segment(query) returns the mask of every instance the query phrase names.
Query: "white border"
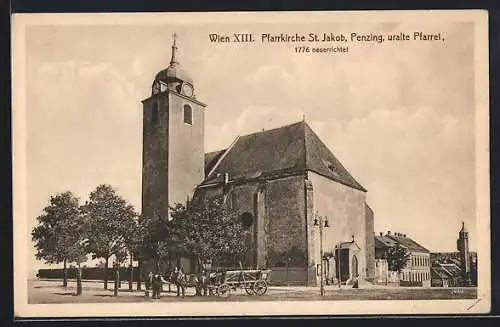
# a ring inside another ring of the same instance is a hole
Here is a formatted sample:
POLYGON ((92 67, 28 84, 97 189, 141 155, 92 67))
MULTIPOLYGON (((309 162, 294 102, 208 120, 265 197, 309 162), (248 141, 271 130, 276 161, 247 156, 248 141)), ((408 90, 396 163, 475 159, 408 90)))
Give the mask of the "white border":
POLYGON ((383 314, 432 314, 489 313, 491 304, 490 263, 489 159, 488 16, 486 10, 455 10, 451 11, 310 12, 183 13, 69 14, 14 14, 12 20, 13 148, 14 275, 14 301, 15 315, 21 317, 54 317, 95 316, 99 317, 114 316, 171 316, 286 315, 383 314), (356 23, 398 21, 421 23, 425 20, 444 22, 473 21, 475 28, 475 59, 476 115, 475 119, 476 143, 477 230, 479 237, 478 300, 394 301, 358 301, 244 302, 138 303, 74 304, 27 304, 27 240, 29 236, 26 214, 26 190, 25 113, 25 28, 30 25, 93 25, 210 24, 215 20, 219 23, 230 23, 291 22, 296 23, 328 21, 356 23))

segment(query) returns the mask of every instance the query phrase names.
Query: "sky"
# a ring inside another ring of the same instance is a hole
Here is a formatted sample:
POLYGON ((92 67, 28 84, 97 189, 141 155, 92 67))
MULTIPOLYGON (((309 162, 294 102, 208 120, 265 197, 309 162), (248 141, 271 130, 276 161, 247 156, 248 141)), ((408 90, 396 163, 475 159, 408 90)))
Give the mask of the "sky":
MULTIPOLYGON (((176 31, 179 63, 193 78, 197 100, 206 103, 205 152, 226 148, 236 136, 281 126, 304 119, 362 186, 367 189, 367 202, 375 212, 375 233, 388 231, 404 233, 432 251, 455 251, 458 232, 463 220, 468 228, 472 250, 476 245, 474 127, 474 73, 473 30, 471 24, 459 23, 408 25, 396 23, 333 23, 311 24, 224 24, 170 25, 166 24, 124 25, 74 25, 31 26, 26 29, 26 97, 27 213, 30 226, 34 226, 51 194, 68 190, 78 195, 83 203, 97 185, 104 183, 111 185, 139 211, 141 202, 142 100, 148 97, 155 74, 168 66, 171 54, 172 34, 176 31), (267 44, 251 45, 210 43, 208 33, 218 33, 347 32, 384 33, 415 30, 440 31, 445 37, 445 42, 413 42, 352 44, 347 54, 298 54, 293 51, 294 44, 267 44)), ((30 267, 41 267, 40 263, 30 257, 30 267)))

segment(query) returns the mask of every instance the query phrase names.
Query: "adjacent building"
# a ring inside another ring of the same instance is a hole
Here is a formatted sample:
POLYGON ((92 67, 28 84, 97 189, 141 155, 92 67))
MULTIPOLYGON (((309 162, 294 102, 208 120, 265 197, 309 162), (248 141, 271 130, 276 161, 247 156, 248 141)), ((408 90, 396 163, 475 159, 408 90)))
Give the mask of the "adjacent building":
POLYGON ((384 267, 384 261, 386 258, 386 253, 389 248, 398 245, 406 249, 409 254, 409 257, 405 267, 398 273, 399 283, 400 286, 412 286, 431 287, 431 268, 430 251, 405 234, 396 232, 392 234, 389 230, 385 235, 382 233, 375 237, 375 256, 377 264, 377 268, 378 275, 375 277, 378 283, 385 280, 389 283, 394 283, 394 272, 390 272, 390 266, 384 267), (389 271, 384 271, 385 268, 389 271))
POLYGON ((477 286, 477 253, 469 251, 469 237, 468 232, 463 221, 461 227, 458 233, 457 244, 457 252, 437 252, 431 254, 432 270, 432 285, 435 286, 447 287, 456 286, 477 286))
POLYGON ((431 271, 431 287, 450 287, 461 286, 462 282, 462 269, 454 263, 437 263, 432 266, 431 271))

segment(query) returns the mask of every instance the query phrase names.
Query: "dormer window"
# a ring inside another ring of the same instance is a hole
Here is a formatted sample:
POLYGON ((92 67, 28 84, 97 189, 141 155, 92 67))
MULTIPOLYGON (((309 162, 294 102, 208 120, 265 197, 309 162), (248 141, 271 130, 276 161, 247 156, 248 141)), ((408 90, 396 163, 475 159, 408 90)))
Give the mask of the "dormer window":
POLYGON ((193 118, 192 115, 192 109, 190 105, 186 104, 185 106, 184 104, 184 123, 191 125, 192 125, 193 118))

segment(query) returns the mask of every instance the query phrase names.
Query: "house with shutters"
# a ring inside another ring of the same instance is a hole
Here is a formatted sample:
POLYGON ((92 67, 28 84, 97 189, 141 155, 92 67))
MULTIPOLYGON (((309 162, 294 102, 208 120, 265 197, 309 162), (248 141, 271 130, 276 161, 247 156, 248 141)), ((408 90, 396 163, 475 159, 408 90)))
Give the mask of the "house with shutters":
MULTIPOLYGON (((385 254, 388 248, 398 245, 406 249, 409 254, 409 258, 404 269, 403 268, 398 277, 400 286, 412 286, 431 287, 431 268, 430 251, 421 245, 413 239, 405 234, 397 232, 395 234, 388 231, 385 235, 381 233, 375 237, 375 257, 378 265, 380 260, 385 260, 385 254)), ((377 276, 376 280, 384 280, 384 278, 377 276)))

